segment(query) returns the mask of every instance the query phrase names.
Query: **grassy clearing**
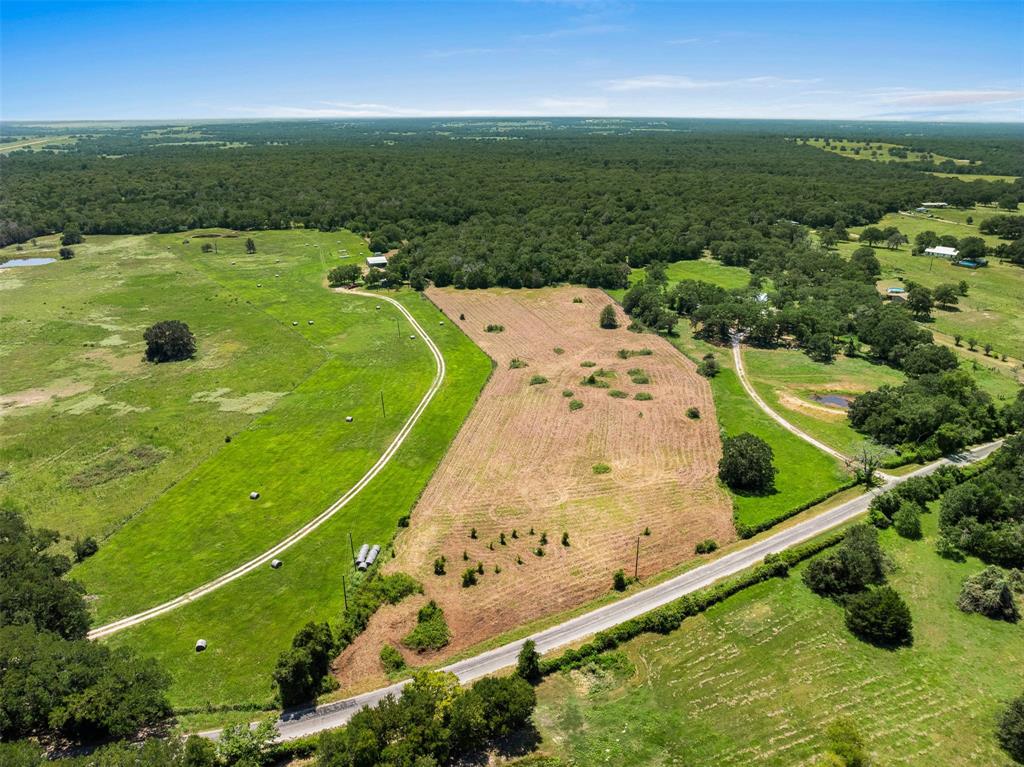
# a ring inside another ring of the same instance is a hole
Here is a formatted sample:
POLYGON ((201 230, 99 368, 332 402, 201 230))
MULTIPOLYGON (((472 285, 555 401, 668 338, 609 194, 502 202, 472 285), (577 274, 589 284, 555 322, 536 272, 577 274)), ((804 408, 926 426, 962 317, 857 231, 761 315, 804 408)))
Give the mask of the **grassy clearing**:
MULTIPOLYGON (((741 288, 747 286, 751 276, 749 271, 742 267, 726 266, 709 257, 697 260, 673 262, 665 266, 670 286, 687 279, 709 282, 727 289, 741 288)), ((631 285, 643 278, 645 274, 645 268, 632 269, 630 280, 631 285)), ((620 302, 626 291, 622 289, 606 291, 620 302)))
MULTIPOLYGON (((898 250, 889 250, 883 247, 876 248, 875 252, 883 267, 880 290, 899 284, 905 280, 912 280, 929 287, 944 283, 967 281, 970 293, 961 299, 956 311, 934 310, 934 320, 926 325, 948 335, 961 334, 965 339, 973 336, 982 344, 990 342, 996 351, 1024 360, 1024 314, 1021 310, 1021 297, 1024 293, 1024 268, 992 260, 988 267, 972 270, 954 266, 945 260, 912 256, 909 244, 898 250)), ((887 215, 880 223, 879 227, 896 226, 913 241, 915 234, 929 229, 941 235, 951 234, 961 238, 967 236, 982 236, 991 246, 1001 242, 998 238, 978 235, 977 225, 981 220, 996 213, 995 209, 975 210, 963 214, 973 216, 974 224, 929 219, 922 216, 887 215)), ((848 257, 858 245, 854 243, 840 243, 840 252, 848 257)))
POLYGON ((710 381, 718 420, 723 433, 728 436, 749 432, 761 437, 772 447, 779 472, 776 477, 776 493, 759 497, 733 494, 734 511, 739 522, 755 525, 816 498, 838 487, 848 479, 845 472, 838 462, 770 420, 746 394, 732 366, 731 350, 715 347, 693 338, 687 328, 682 328, 672 343, 691 359, 699 360, 706 353, 714 353, 722 366, 722 371, 710 381))
POLYGON ((829 408, 814 400, 812 396, 830 394, 854 396, 885 384, 898 385, 905 380, 901 373, 886 366, 875 364, 863 358, 848 358, 840 354, 832 364, 816 363, 798 350, 746 348, 743 354, 749 379, 766 402, 793 424, 837 450, 849 454, 866 439, 850 427, 844 411, 836 408, 829 408))
POLYGON ((810 593, 798 575, 754 586, 714 607, 668 636, 645 636, 623 646, 624 659, 607 671, 560 674, 540 685, 537 718, 548 751, 574 764, 605 764, 610 754, 630 753, 633 765, 661 765, 668 752, 681 764, 788 765, 807 763, 824 748, 823 731, 833 716, 844 715, 856 720, 876 764, 927 765, 1009 765, 991 735, 1001 703, 1019 692, 1024 681, 1024 624, 1009 624, 959 612, 954 603, 964 577, 982 568, 976 559, 958 565, 934 554, 935 514, 924 517, 926 540, 911 543, 886 532, 882 541, 897 567, 890 580, 909 602, 914 617, 915 645, 895 652, 874 648, 853 638, 845 629, 841 607, 810 593))
POLYGON ((1000 181, 1008 183, 1013 183, 1019 177, 1007 175, 979 174, 963 174, 940 172, 929 172, 930 175, 946 178, 956 178, 966 182, 981 181, 1000 181))
POLYGON ((886 163, 932 162, 937 165, 949 160, 958 165, 970 165, 970 160, 953 158, 940 155, 910 151, 906 146, 892 143, 873 141, 840 140, 832 139, 829 145, 825 145, 824 139, 816 138, 802 141, 807 145, 845 157, 853 159, 869 160, 886 163), (898 149, 907 150, 907 157, 900 157, 889 154, 889 149, 898 149))
POLYGON ((356 542, 387 542, 394 534, 399 517, 409 513, 471 408, 491 371, 490 361, 452 322, 439 327, 443 315, 421 295, 405 291, 397 296, 425 327, 442 350, 449 368, 445 382, 418 424, 391 462, 347 508, 283 555, 283 568, 258 570, 189 605, 111 638, 112 645, 128 645, 159 659, 172 676, 171 702, 177 707, 237 705, 247 703, 269 704, 273 695, 270 675, 278 654, 288 646, 296 630, 308 620, 334 620, 344 610, 340 578, 347 575, 350 587, 358 578, 352 570, 347 537, 350 532, 356 542), (210 649, 199 655, 192 650, 198 637, 207 638, 210 649))

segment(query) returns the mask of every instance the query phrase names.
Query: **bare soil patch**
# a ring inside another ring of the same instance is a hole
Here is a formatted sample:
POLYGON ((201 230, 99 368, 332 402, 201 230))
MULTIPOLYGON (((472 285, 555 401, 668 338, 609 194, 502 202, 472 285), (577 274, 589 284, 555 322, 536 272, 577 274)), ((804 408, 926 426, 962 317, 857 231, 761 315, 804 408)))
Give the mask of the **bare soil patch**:
MULTIPOLYGON (((640 540, 639 574, 642 579, 693 557, 696 542, 712 537, 723 545, 734 538, 730 498, 716 485, 720 440, 710 388, 693 364, 662 338, 625 331, 628 320, 617 306, 620 329, 599 329, 599 313, 612 300, 602 291, 571 287, 513 291, 465 291, 430 289, 428 296, 497 362, 494 374, 413 512, 410 526, 396 541, 397 556, 385 569, 406 571, 423 583, 427 597, 441 604, 453 635, 450 645, 431 659, 436 660, 527 622, 580 605, 610 590, 613 572, 622 567, 632 576, 638 536, 640 540), (484 571, 475 586, 462 587, 462 572, 482 562, 484 571), (622 358, 617 351, 647 348, 650 355, 622 358), (641 367, 649 383, 636 384, 628 371, 641 367), (445 556, 445 575, 434 575, 434 560, 445 556), (700 408, 700 420, 685 417, 690 406, 700 408), (608 388, 580 382, 592 374, 608 388), (486 332, 486 325, 503 325, 503 332, 486 332), (570 400, 580 400, 584 407, 570 411, 570 400), (611 467, 607 473, 594 473, 598 463, 611 467), (648 401, 633 399, 641 391, 652 395, 648 401), (627 399, 609 396, 615 389, 627 393, 627 399), (510 369, 513 358, 527 365, 510 369), (530 385, 534 375, 548 382, 530 385)), ((336 669, 343 685, 358 684, 363 675, 379 673, 374 661, 384 640, 397 646, 416 610, 401 604, 388 619, 375 617, 366 633, 340 657, 336 669)))

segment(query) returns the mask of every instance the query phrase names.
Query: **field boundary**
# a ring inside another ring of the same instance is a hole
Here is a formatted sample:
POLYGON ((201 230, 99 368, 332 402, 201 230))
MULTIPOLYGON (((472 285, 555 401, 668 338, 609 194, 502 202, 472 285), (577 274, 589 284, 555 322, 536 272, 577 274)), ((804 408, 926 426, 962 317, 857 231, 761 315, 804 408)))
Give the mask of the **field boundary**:
POLYGON ((436 372, 430 387, 394 439, 377 461, 347 492, 319 515, 268 550, 234 569, 180 596, 149 609, 96 628, 89 632, 88 637, 94 640, 104 638, 173 610, 197 599, 227 584, 260 567, 269 564, 271 560, 314 531, 350 502, 387 464, 399 449, 443 383, 446 372, 445 360, 440 350, 411 313, 398 301, 387 296, 353 290, 347 294, 385 301, 398 308, 422 339, 435 358, 436 372))

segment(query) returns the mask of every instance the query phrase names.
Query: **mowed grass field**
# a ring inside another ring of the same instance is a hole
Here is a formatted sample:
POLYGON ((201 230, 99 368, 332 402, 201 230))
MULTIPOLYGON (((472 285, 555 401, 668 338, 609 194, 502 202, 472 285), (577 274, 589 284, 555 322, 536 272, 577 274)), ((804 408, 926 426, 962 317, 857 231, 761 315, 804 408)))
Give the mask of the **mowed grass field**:
POLYGON ((693 337, 688 327, 682 324, 677 327, 678 336, 669 340, 691 359, 697 360, 711 352, 721 364, 722 371, 710 381, 719 423, 724 436, 735 436, 746 431, 759 436, 772 447, 777 474, 774 494, 760 496, 732 494, 736 518, 744 524, 756 525, 832 491, 849 479, 839 462, 788 431, 769 418, 747 395, 733 367, 731 348, 713 346, 693 337))
POLYGON ((926 539, 914 543, 883 532, 883 543, 895 566, 889 582, 907 599, 914 619, 915 645, 895 651, 879 649, 856 640, 845 628, 842 608, 811 593, 802 583, 799 569, 785 579, 776 579, 748 589, 690 620, 670 635, 640 637, 621 648, 626 660, 617 672, 582 671, 556 675, 538 687, 539 703, 535 717, 543 737, 543 751, 562 758, 565 764, 614 764, 617 755, 628 753, 633 765, 808 765, 825 749, 824 730, 833 717, 850 717, 857 725, 875 764, 962 767, 1009 767, 1010 759, 997 748, 993 732, 1000 709, 1024 684, 1024 624, 1010 624, 960 612, 954 604, 964 577, 983 568, 976 558, 960 564, 939 558, 934 551, 936 513, 924 517, 926 539))
MULTIPOLYGON (((962 298, 954 311, 933 310, 933 322, 926 323, 927 327, 950 336, 957 334, 976 338, 980 344, 991 343, 997 353, 1005 353, 1019 360, 1024 359, 1024 314, 1021 297, 1024 293, 1024 268, 991 259, 988 267, 973 270, 954 266, 945 260, 911 255, 911 245, 905 245, 896 251, 879 246, 874 250, 883 267, 880 289, 902 284, 907 279, 933 288, 940 283, 955 283, 965 279, 969 286, 969 294, 962 298)), ((950 234, 957 237, 980 236, 992 247, 1002 242, 999 238, 979 234, 977 226, 984 219, 1000 212, 992 208, 976 209, 965 211, 943 211, 934 215, 950 219, 945 221, 934 218, 889 214, 879 222, 878 227, 895 226, 912 241, 919 232, 930 230, 940 235, 950 234), (973 224, 966 224, 966 216, 973 217, 973 224)), ((859 245, 855 242, 839 243, 840 252, 848 257, 859 245)))
POLYGON ((812 397, 831 394, 852 397, 885 384, 898 385, 904 382, 904 376, 898 370, 860 358, 848 358, 841 354, 830 364, 816 363, 801 351, 789 349, 760 349, 744 347, 743 356, 749 380, 769 405, 793 424, 828 445, 848 455, 867 440, 850 426, 844 410, 815 401, 812 397))
POLYGON ((422 341, 410 339, 408 323, 387 303, 378 311, 374 299, 334 294, 325 288, 324 275, 343 247, 356 259, 366 252, 361 240, 350 233, 257 232, 257 254, 245 255, 244 238, 187 239, 182 235, 88 240, 73 261, 6 271, 6 312, 22 311, 3 340, 15 377, 4 377, 5 396, 44 387, 53 399, 4 410, 3 449, 14 461, 3 494, 28 509, 31 520, 75 535, 92 533, 101 539, 100 552, 74 570, 91 595, 98 623, 153 605, 184 592, 256 555, 325 509, 375 462, 426 390, 434 373, 434 362, 422 341), (185 319, 197 334, 199 351, 194 361, 159 365, 141 363, 141 332, 151 321, 185 319), (217 242, 217 253, 201 253, 202 242, 217 242), (254 489, 262 494, 258 502, 248 499, 254 489))
MULTIPOLYGON (((343 611, 342 576, 348 577, 349 594, 360 578, 353 570, 347 541, 350 532, 357 545, 363 541, 387 544, 397 530, 397 519, 409 513, 472 407, 491 371, 491 361, 452 323, 438 325, 445 317, 426 299, 408 290, 395 294, 430 334, 445 356, 448 371, 444 383, 411 434, 384 470, 343 511, 282 555, 283 565, 279 570, 260 569, 184 607, 108 639, 113 646, 130 646, 144 654, 158 658, 172 676, 171 702, 179 711, 228 706, 271 706, 275 691, 271 676, 278 654, 289 646, 294 633, 308 621, 338 621, 343 611), (195 654, 194 642, 201 637, 208 640, 209 650, 195 654)), ((335 296, 338 301, 356 300, 351 297, 335 296)), ((390 558, 391 552, 387 546, 381 557, 390 558)))
MULTIPOLYGON (((726 266, 708 256, 697 260, 672 262, 666 265, 666 272, 669 282, 669 287, 683 280, 701 280, 728 289, 744 288, 749 283, 751 276, 750 272, 742 267, 726 266)), ((636 268, 631 270, 630 285, 634 284, 645 276, 645 268, 636 268)), ((627 290, 623 289, 606 291, 620 302, 627 290)))
POLYGON ((929 155, 911 150, 902 145, 876 141, 838 140, 833 138, 828 146, 823 139, 814 138, 802 141, 807 145, 845 157, 853 159, 870 160, 887 163, 932 162, 937 165, 948 160, 958 165, 970 165, 970 160, 954 158, 936 154, 929 155), (903 158, 889 154, 889 149, 907 149, 907 157, 903 158))

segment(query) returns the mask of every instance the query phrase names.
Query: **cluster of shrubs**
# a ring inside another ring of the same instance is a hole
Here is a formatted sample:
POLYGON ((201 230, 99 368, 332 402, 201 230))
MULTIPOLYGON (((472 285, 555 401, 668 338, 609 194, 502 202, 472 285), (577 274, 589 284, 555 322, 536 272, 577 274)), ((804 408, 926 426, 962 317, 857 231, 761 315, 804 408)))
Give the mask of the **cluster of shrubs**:
POLYGON ((967 479, 968 474, 961 468, 952 465, 941 467, 929 475, 909 478, 892 490, 875 496, 869 507, 869 521, 881 530, 891 526, 903 537, 910 539, 919 539, 921 535, 920 514, 926 512, 928 503, 935 500, 954 487, 967 479))
POLYGON ((434 600, 431 600, 418 611, 416 627, 402 640, 402 644, 411 649, 421 652, 428 650, 438 650, 446 646, 450 642, 451 634, 442 609, 434 600))
POLYGON ((965 579, 957 601, 958 608, 965 612, 977 613, 993 619, 1016 622, 1020 616, 1013 591, 1024 591, 1024 571, 1017 569, 1008 572, 991 564, 980 572, 965 579))
POLYGON ((810 589, 821 596, 832 598, 845 606, 846 626, 857 636, 867 641, 884 646, 896 646, 913 643, 912 622, 909 608, 895 590, 885 584, 886 560, 879 545, 877 529, 862 524, 851 527, 840 545, 831 554, 813 560, 804 571, 803 580, 810 589))

